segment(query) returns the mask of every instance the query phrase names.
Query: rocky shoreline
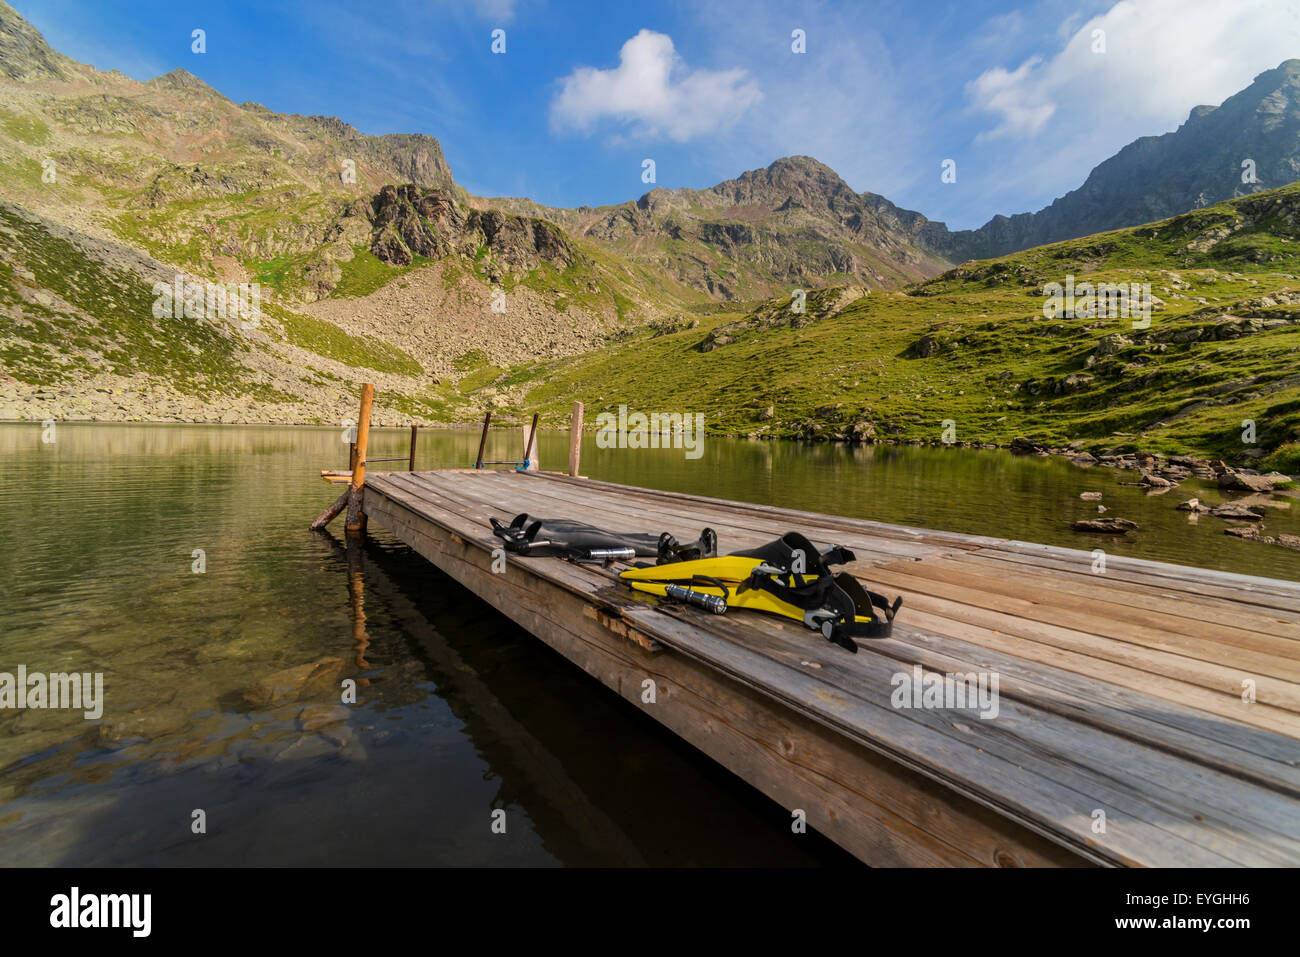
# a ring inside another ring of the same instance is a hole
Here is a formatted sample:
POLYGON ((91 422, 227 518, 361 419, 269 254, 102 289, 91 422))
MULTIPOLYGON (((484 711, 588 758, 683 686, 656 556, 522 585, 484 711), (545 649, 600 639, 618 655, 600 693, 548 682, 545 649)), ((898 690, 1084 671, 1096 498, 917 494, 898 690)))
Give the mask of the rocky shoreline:
MULTIPOLYGON (((1078 448, 1043 445, 1019 436, 1007 444, 935 441, 857 436, 836 441, 885 446, 942 447, 1010 452, 1014 455, 1062 458, 1083 469, 1095 466, 1137 473, 1136 480, 1118 483, 1144 488, 1149 496, 1168 493, 1190 478, 1217 485, 1220 490, 1242 494, 1242 498, 1209 508, 1193 497, 1174 506, 1195 521, 1204 513, 1228 523, 1223 533, 1241 539, 1300 550, 1300 535, 1268 534, 1265 520, 1269 508, 1290 508, 1290 503, 1276 499, 1277 493, 1294 488, 1300 477, 1230 465, 1224 461, 1189 455, 1169 455, 1154 452, 1092 453, 1078 448)), ((49 419, 61 424, 228 425, 267 427, 331 427, 336 423, 318 414, 333 412, 340 422, 355 413, 352 401, 339 401, 335 408, 286 422, 282 405, 271 407, 281 415, 258 415, 254 401, 237 410, 227 406, 210 410, 196 399, 163 411, 169 414, 139 415, 120 403, 103 414, 86 415, 86 397, 44 389, 30 396, 25 412, 34 404, 41 406, 34 417, 13 416, 19 409, 2 387, 11 383, 0 382, 0 424, 38 424, 49 419), (71 409, 51 399, 74 399, 71 409)), ((1138 524, 1116 516, 1102 517, 1109 508, 1101 503, 1102 492, 1083 492, 1082 499, 1097 502, 1098 518, 1073 521, 1070 527, 1080 533, 1122 535, 1138 529, 1138 524)), ((412 424, 411 416, 399 413, 387 415, 377 407, 371 424, 376 428, 404 428, 412 424)), ((477 428, 480 423, 415 420, 423 428, 444 429, 477 428)), ((743 434, 714 437, 780 440, 782 436, 743 434)), ((808 441, 795 436, 786 441, 808 441)), ((504 416, 497 424, 510 424, 504 416)), ((522 416, 515 424, 526 424, 522 416)))
MULTIPOLYGON (((1188 478, 1214 483, 1223 492, 1242 493, 1242 497, 1214 506, 1205 506, 1196 496, 1181 502, 1174 509, 1187 513, 1189 521, 1195 523, 1204 514, 1227 521, 1224 534, 1247 540, 1300 550, 1300 536, 1285 534, 1265 535, 1265 519, 1270 508, 1290 509, 1291 503, 1276 498, 1277 494, 1296 487, 1296 478, 1277 471, 1264 473, 1250 468, 1234 468, 1221 461, 1182 455, 1167 456, 1140 452, 1123 455, 1098 455, 1070 450, 1049 450, 1021 440, 1018 447, 1013 444, 1013 452, 1044 455, 1061 454, 1083 467, 1100 466, 1138 472, 1137 480, 1118 483, 1145 489, 1147 495, 1163 495, 1172 491, 1188 478)), ((1110 509, 1102 504, 1097 504, 1098 518, 1073 521, 1070 528, 1079 532, 1123 535, 1140 527, 1134 522, 1119 517, 1100 517, 1110 509)), ((1083 492, 1081 499, 1101 503, 1103 496, 1101 492, 1083 492)))

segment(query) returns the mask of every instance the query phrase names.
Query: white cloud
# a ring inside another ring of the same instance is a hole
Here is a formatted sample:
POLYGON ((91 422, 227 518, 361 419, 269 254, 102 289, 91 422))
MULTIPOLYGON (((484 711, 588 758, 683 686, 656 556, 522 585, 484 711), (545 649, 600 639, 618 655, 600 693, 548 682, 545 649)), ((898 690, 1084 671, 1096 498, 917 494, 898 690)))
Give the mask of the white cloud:
POLYGON ((746 70, 688 70, 677 55, 670 36, 643 29, 621 47, 619 66, 609 70, 580 66, 561 81, 561 86, 550 107, 553 126, 589 132, 601 121, 608 119, 629 126, 636 132, 654 136, 661 135, 680 142, 727 127, 762 98, 761 90, 746 70))
POLYGON ((1029 59, 1013 72, 998 66, 987 71, 970 84, 970 92, 978 104, 984 109, 1001 114, 1002 120, 989 136, 1008 134, 1032 135, 1042 128, 1056 111, 1055 104, 1045 100, 1039 91, 1028 82, 1043 60, 1036 56, 1029 59))
POLYGON ((475 0, 472 4, 479 16, 485 20, 501 23, 508 23, 514 19, 516 12, 516 0, 475 0))
POLYGON ((1300 52, 1300 8, 1272 0, 1121 0, 1106 12, 1074 26, 1060 52, 1050 58, 1032 57, 1013 71, 995 66, 966 86, 973 105, 996 115, 999 121, 980 138, 1008 136, 1030 137, 1045 131, 1060 134, 1060 139, 1077 137, 1080 126, 1156 132, 1169 129, 1185 119, 1192 105, 1215 104, 1245 87, 1259 73, 1300 52), (1096 30, 1104 31, 1105 53, 1093 52, 1096 30))

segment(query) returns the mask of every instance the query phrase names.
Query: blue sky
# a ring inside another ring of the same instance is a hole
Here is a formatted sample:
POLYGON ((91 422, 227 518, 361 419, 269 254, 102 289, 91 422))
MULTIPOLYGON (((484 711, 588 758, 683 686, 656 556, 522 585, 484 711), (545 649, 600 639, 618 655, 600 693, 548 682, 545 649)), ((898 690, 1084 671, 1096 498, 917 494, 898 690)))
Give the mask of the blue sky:
POLYGON ((166 0, 9 0, 58 50, 76 59, 144 80, 182 66, 237 102, 253 100, 280 112, 337 115, 366 133, 427 132, 439 138, 458 182, 477 195, 522 195, 556 207, 617 203, 643 194, 642 161, 654 158, 658 187, 705 187, 786 155, 809 154, 833 167, 855 190, 870 190, 956 228, 975 227, 994 214, 1036 210, 1081 183, 1091 168, 1137 136, 1171 131, 1200 103, 1216 104, 1289 56, 1300 56, 1300 5, 1292 0, 1052 0, 1016 5, 994 0, 846 2, 695 0, 687 3, 559 2, 555 0, 393 0, 383 3, 324 0, 189 2, 166 0), (191 52, 191 30, 206 30, 207 53, 191 52), (505 54, 491 52, 493 29, 505 30, 505 54), (956 182, 940 181, 946 159, 956 161, 956 182), (791 52, 795 29, 804 30, 806 53, 791 52))

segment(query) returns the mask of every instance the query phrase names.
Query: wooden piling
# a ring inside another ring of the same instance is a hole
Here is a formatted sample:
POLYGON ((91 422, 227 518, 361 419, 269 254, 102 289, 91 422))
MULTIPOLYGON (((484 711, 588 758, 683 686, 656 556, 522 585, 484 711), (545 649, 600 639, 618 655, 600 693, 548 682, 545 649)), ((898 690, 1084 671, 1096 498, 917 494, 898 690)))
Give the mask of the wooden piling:
POLYGON ((581 401, 574 401, 570 432, 569 469, 568 474, 573 477, 579 477, 582 432, 583 426, 584 405, 581 401))
POLYGON ((539 424, 539 413, 535 413, 530 426, 525 430, 524 443, 524 452, 523 457, 525 462, 524 471, 536 471, 540 469, 537 460, 537 432, 539 424))
POLYGON ((408 471, 415 471, 416 449, 418 426, 414 424, 411 426, 410 443, 410 447, 408 471))
POLYGON ((347 507, 350 498, 351 488, 341 494, 337 500, 333 503, 314 520, 309 527, 313 530, 322 529, 347 507))
POLYGON ((474 467, 476 469, 483 469, 483 464, 486 444, 491 417, 491 412, 489 409, 485 414, 479 448, 474 467))
POLYGON ((370 420, 374 394, 374 384, 365 383, 362 390, 361 404, 357 427, 356 455, 349 494, 346 524, 346 529, 349 534, 364 534, 366 526, 366 518, 364 510, 364 484, 370 420))

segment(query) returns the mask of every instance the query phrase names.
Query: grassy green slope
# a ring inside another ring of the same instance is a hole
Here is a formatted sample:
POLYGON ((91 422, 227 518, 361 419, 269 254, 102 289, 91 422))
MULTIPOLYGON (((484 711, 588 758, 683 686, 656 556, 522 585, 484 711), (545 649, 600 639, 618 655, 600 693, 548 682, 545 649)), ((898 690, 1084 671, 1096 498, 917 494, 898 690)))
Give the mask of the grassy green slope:
MULTIPOLYGON (((153 315, 154 296, 150 284, 137 273, 95 259, 74 243, 51 233, 40 223, 0 205, 0 365, 8 376, 33 387, 77 381, 77 375, 101 371, 123 376, 141 373, 166 381, 179 392, 193 396, 252 395, 272 402, 293 397, 255 381, 248 367, 248 354, 259 345, 233 334, 234 324, 223 327, 204 321, 153 315)), ((264 301, 261 308, 273 321, 266 334, 347 366, 418 378, 424 374, 419 364, 401 349, 373 337, 353 336, 331 323, 264 301)))
POLYGON ((1146 226, 1106 233, 967 265, 899 292, 874 292, 832 317, 798 328, 788 325, 740 333, 734 342, 705 353, 698 348, 712 327, 738 317, 722 315, 667 335, 640 334, 593 355, 511 370, 483 385, 523 387, 520 413, 537 409, 558 422, 576 397, 587 403, 590 417, 626 402, 632 409, 705 412, 710 432, 837 439, 873 429, 878 439, 939 441, 946 420, 952 420, 959 442, 1004 444, 1015 436, 1098 449, 1134 448, 1240 456, 1244 420, 1254 421, 1260 448, 1289 463, 1300 426, 1300 183, 1146 226), (1067 274, 1094 282, 1148 282, 1163 305, 1153 313, 1150 329, 1134 329, 1129 318, 1043 318, 1044 283, 1064 282, 1067 274), (915 343, 923 336, 934 336, 934 354, 919 358, 915 343), (1114 355, 1097 352, 1103 337, 1123 336, 1114 355))

